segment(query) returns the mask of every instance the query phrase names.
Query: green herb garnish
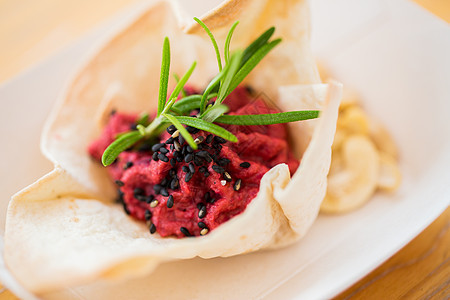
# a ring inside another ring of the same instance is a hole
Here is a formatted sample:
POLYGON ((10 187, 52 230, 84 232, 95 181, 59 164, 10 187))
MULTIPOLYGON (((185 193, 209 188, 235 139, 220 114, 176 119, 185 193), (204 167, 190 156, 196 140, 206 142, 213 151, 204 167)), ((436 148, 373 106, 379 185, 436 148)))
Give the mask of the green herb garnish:
POLYGON ((222 61, 217 43, 212 33, 200 19, 194 18, 204 29, 210 38, 216 54, 219 72, 209 83, 203 93, 186 96, 184 87, 196 67, 196 61, 181 78, 175 75, 177 83, 171 95, 167 97, 170 66, 170 46, 169 39, 165 37, 163 46, 157 114, 156 118, 150 122, 147 114, 142 114, 137 123, 136 130, 118 135, 115 141, 110 144, 104 152, 102 158, 103 165, 107 166, 113 163, 119 154, 144 139, 148 139, 157 135, 169 124, 173 124, 186 141, 194 149, 198 148, 193 138, 183 125, 190 126, 213 134, 232 142, 238 141, 236 136, 224 128, 216 124, 251 125, 266 125, 292 122, 317 118, 320 111, 295 111, 269 114, 249 115, 227 115, 228 107, 223 103, 226 98, 271 50, 280 43, 281 39, 270 40, 275 30, 273 26, 262 34, 243 51, 238 50, 230 55, 230 45, 232 36, 238 24, 236 21, 229 30, 224 47, 224 60, 225 64, 222 68, 222 61), (197 117, 185 116, 196 108, 201 112, 197 117), (181 93, 182 98, 177 100, 181 93), (210 101, 215 98, 211 104, 210 101))

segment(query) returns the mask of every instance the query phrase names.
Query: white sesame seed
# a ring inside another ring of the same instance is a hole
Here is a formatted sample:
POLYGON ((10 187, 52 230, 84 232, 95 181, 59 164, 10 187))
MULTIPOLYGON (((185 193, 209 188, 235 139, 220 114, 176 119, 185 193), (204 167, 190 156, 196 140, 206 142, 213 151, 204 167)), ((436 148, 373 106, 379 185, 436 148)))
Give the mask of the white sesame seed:
POLYGON ((202 236, 207 234, 209 231, 207 228, 203 228, 200 232, 200 236, 201 234, 202 236))
POLYGON ((199 136, 193 141, 197 144, 199 144, 203 142, 205 138, 203 136, 199 136))
POLYGON ((150 202, 150 207, 154 208, 155 207, 157 206, 159 202, 157 201, 159 200, 154 200, 150 202))
POLYGON ((226 180, 221 180, 220 182, 222 186, 225 186, 227 182, 226 180))
POLYGON ((173 139, 174 138, 177 138, 178 137, 180 133, 179 130, 177 130, 171 135, 173 139))

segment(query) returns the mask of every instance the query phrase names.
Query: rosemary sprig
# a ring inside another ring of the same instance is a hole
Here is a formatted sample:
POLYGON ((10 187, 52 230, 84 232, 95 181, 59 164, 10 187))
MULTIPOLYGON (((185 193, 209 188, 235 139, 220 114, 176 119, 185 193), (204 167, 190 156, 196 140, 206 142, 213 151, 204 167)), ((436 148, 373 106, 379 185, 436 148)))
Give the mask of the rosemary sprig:
POLYGON ((239 125, 268 125, 286 123, 311 119, 318 118, 319 112, 317 111, 314 110, 310 111, 294 111, 278 113, 267 114, 249 115, 222 115, 214 120, 217 123, 239 125))
POLYGON ((103 165, 107 166, 114 162, 118 155, 141 140, 157 135, 170 123, 174 125, 182 136, 193 149, 197 149, 197 145, 192 137, 183 125, 190 126, 213 134, 232 142, 238 141, 236 136, 224 128, 213 123, 241 125, 266 125, 291 122, 310 119, 318 117, 320 111, 296 111, 270 114, 250 115, 226 115, 229 109, 223 102, 226 98, 271 50, 280 43, 281 39, 269 41, 275 31, 274 27, 268 29, 243 51, 236 51, 230 55, 230 45, 231 39, 238 22, 234 23, 228 33, 224 48, 224 58, 225 64, 222 68, 222 61, 217 43, 212 33, 200 19, 194 18, 205 30, 212 42, 216 55, 219 68, 219 73, 211 80, 202 94, 187 96, 184 91, 184 87, 196 67, 196 61, 181 78, 175 76, 177 83, 169 98, 167 94, 170 65, 170 45, 167 36, 164 40, 162 55, 160 82, 158 101, 157 115, 155 119, 149 122, 148 114, 142 114, 136 123, 136 130, 118 135, 115 141, 110 144, 104 152, 102 158, 103 165), (197 108, 200 112, 198 117, 184 116, 197 108), (181 92, 182 98, 176 101, 181 92), (212 99, 213 103, 208 104, 212 99))
POLYGON ((163 51, 161 67, 160 84, 159 90, 158 107, 157 116, 159 117, 165 105, 167 97, 168 82, 169 78, 170 60, 170 46, 168 37, 165 37, 163 45, 163 51))
POLYGON ((206 33, 208 34, 210 38, 216 53, 217 60, 219 69, 219 71, 222 71, 222 64, 220 54, 217 43, 212 33, 209 29, 201 20, 196 17, 194 17, 194 19, 198 24, 202 26, 206 33))
POLYGON ((239 21, 236 21, 232 26, 230 29, 225 42, 224 51, 224 56, 225 62, 227 65, 230 55, 230 44, 232 36, 236 27, 239 23, 239 21))

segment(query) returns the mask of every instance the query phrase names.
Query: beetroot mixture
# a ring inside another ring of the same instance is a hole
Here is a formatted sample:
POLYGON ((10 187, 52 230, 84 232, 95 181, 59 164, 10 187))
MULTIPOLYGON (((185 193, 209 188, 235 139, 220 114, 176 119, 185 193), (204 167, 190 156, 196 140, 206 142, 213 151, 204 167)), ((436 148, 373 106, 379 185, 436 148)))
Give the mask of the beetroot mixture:
MULTIPOLYGON (((158 232, 162 237, 173 236, 179 237, 203 235, 235 216, 243 212, 250 201, 257 195, 261 178, 271 168, 280 163, 287 163, 292 175, 298 167, 299 161, 294 158, 288 146, 286 126, 282 124, 261 126, 241 126, 229 125, 223 126, 237 136, 239 143, 233 143, 194 128, 187 127, 194 138, 203 137, 204 141, 199 144, 198 150, 193 151, 181 137, 174 138, 181 147, 176 151, 171 134, 176 130, 171 126, 157 140, 138 145, 134 148, 121 153, 115 163, 107 168, 112 178, 118 186, 119 200, 123 203, 125 211, 136 219, 146 221, 152 233, 158 232)), ((91 156, 100 161, 104 150, 114 139, 117 134, 133 129, 138 118, 138 114, 113 113, 101 136, 90 145, 88 150, 91 156)), ((230 114, 257 114, 274 113, 279 111, 268 107, 261 99, 254 99, 247 89, 238 86, 227 98, 224 103, 230 107, 230 114)))

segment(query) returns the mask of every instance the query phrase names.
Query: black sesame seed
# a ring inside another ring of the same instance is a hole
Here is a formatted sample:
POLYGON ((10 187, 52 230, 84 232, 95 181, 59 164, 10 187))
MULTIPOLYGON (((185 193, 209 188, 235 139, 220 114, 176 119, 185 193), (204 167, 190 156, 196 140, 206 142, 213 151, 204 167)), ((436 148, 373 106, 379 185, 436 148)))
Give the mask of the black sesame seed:
POLYGON ((195 167, 193 163, 191 163, 193 162, 189 163, 189 170, 191 173, 195 173, 195 167))
POLYGON ((143 189, 138 187, 139 188, 135 188, 133 191, 133 193, 135 197, 139 195, 144 195, 144 191, 143 189))
POLYGON ((198 216, 201 219, 205 217, 206 215, 206 206, 204 205, 199 209, 198 216))
POLYGON ((154 161, 159 161, 158 154, 157 152, 154 152, 152 158, 154 161))
POLYGON ((194 163, 196 166, 200 166, 203 165, 203 159, 200 157, 194 154, 194 160, 193 158, 194 163))
POLYGON ((184 144, 185 140, 182 135, 179 135, 178 140, 179 138, 179 144, 182 145, 184 144))
POLYGON ((169 151, 169 150, 163 147, 162 146, 159 150, 159 152, 163 154, 167 154, 169 151))
POLYGON ((242 183, 241 179, 237 179, 233 187, 234 190, 237 191, 239 190, 241 186, 241 181, 242 183))
POLYGON ((170 169, 168 173, 170 177, 174 177, 176 174, 176 170, 174 169, 170 169))
POLYGON ((116 180, 115 182, 117 186, 121 187, 124 186, 124 182, 120 180, 116 180))
POLYGON ((223 167, 224 167, 230 163, 231 161, 229 159, 225 158, 221 158, 217 161, 218 165, 219 165, 223 167))
POLYGON ((252 165, 248 162, 244 162, 240 164, 240 167, 244 168, 248 168, 252 165))
POLYGON ((199 151, 195 154, 198 155, 200 157, 205 158, 209 156, 209 153, 207 151, 203 150, 199 151))
POLYGON ((174 167, 175 167, 176 163, 176 159, 175 158, 171 158, 170 161, 171 166, 174 167))
POLYGON ((174 145, 172 145, 174 144, 170 145, 170 151, 172 151, 173 153, 174 149, 174 145))
POLYGON ((169 179, 165 178, 160 182, 160 185, 165 187, 169 183, 169 179))
POLYGON ((193 150, 191 146, 187 145, 186 148, 186 150, 188 153, 192 153, 193 151, 193 150))
POLYGON ((227 143, 225 142, 227 141, 223 138, 218 136, 214 136, 214 142, 221 144, 227 143))
POLYGON ((206 177, 209 177, 210 175, 210 173, 208 171, 204 173, 205 178, 206 177))
POLYGON ((130 215, 130 211, 129 211, 125 202, 122 202, 123 208, 126 214, 129 215, 130 215))
POLYGON ((206 138, 205 142, 209 144, 210 144, 213 139, 213 135, 211 134, 209 134, 206 138))
POLYGON ((126 170, 132 167, 133 166, 133 162, 129 161, 124 165, 123 169, 126 170))
POLYGON ((136 130, 137 129, 137 125, 138 124, 134 123, 132 124, 131 124, 129 128, 131 129, 129 130, 136 130))
POLYGON ((182 162, 183 160, 183 156, 180 156, 176 157, 177 162, 182 162))
POLYGON ((200 166, 202 167, 199 167, 198 171, 201 173, 203 173, 207 171, 207 168, 204 166, 200 166))
POLYGON ((201 203, 197 203, 197 209, 202 209, 200 208, 204 206, 205 205, 201 203))
POLYGON ((134 197, 138 200, 142 202, 146 202, 148 198, 147 196, 141 195, 135 195, 134 197))
POLYGON ((150 210, 146 210, 144 216, 145 216, 145 220, 148 221, 151 219, 152 215, 151 211, 150 210))
POLYGON ((194 127, 188 126, 187 125, 186 129, 189 133, 194 134, 198 133, 200 130, 194 127))
POLYGON ((179 188, 179 182, 177 178, 176 178, 172 179, 172 180, 170 184, 170 188, 173 190, 175 190, 179 188))
POLYGON ((157 143, 159 144, 154 144, 151 149, 154 153, 155 152, 158 151, 161 147, 165 145, 164 143, 157 143))
POLYGON ((186 182, 188 182, 192 179, 193 173, 188 172, 187 174, 186 172, 185 181, 186 182))
POLYGON ((152 146, 150 145, 152 144, 145 143, 141 145, 140 145, 138 149, 138 151, 143 152, 145 152, 150 151, 152 146))
POLYGON ((176 158, 182 155, 181 152, 177 151, 174 151, 173 154, 174 157, 176 158))
POLYGON ((169 162, 169 158, 165 155, 161 153, 159 153, 158 156, 159 159, 164 162, 169 162))
POLYGON ((208 191, 206 194, 205 192, 204 199, 207 203, 208 201, 209 203, 209 201, 211 197, 208 191))
POLYGON ((184 159, 185 162, 188 163, 192 161, 194 156, 191 154, 187 154, 184 159))
POLYGON ((154 196, 153 195, 148 195, 150 196, 147 196, 145 201, 148 205, 149 204, 154 200, 154 196))
POLYGON ((186 173, 190 171, 189 170, 188 165, 187 167, 186 165, 182 167, 182 171, 186 173))
POLYGON ((200 150, 206 150, 211 149, 211 147, 204 143, 200 144, 198 146, 199 151, 200 150))
POLYGON ((158 184, 154 185, 153 187, 155 194, 160 194, 160 192, 162 188, 162 186, 158 184))
POLYGON ((175 126, 173 125, 171 125, 166 129, 169 134, 172 134, 177 130, 175 126))
POLYGON ((156 231, 156 227, 153 223, 151 224, 149 229, 151 234, 154 234, 156 231))
POLYGON ((165 144, 173 144, 174 143, 174 139, 175 138, 171 137, 165 141, 165 144))
POLYGON ((209 163, 213 161, 213 157, 212 159, 211 155, 207 155, 205 158, 205 160, 209 163))
POLYGON ((180 229, 181 233, 182 233, 186 236, 188 237, 191 236, 191 235, 187 228, 183 227, 180 227, 180 229))
POLYGON ((169 194, 166 188, 162 188, 160 192, 162 196, 167 197, 169 196, 169 194))
POLYGON ((198 222, 198 224, 199 228, 203 228, 202 229, 207 227, 205 223, 203 222, 198 222))
POLYGON ((247 85, 246 87, 245 85, 245 88, 247 92, 247 93, 251 95, 255 93, 254 89, 251 87, 247 85))
POLYGON ((110 116, 111 116, 115 115, 117 112, 116 108, 115 110, 114 108, 112 111, 111 109, 110 116))
POLYGON ((219 153, 222 149, 222 145, 218 144, 212 144, 212 147, 218 151, 219 153))
POLYGON ((123 199, 124 200, 123 198, 124 194, 120 189, 117 189, 117 195, 116 202, 119 203, 123 203, 123 199))
POLYGON ((167 206, 168 208, 172 208, 174 204, 174 200, 172 195, 169 195, 169 197, 167 201, 167 206))
POLYGON ((214 171, 221 174, 225 172, 225 169, 224 168, 217 165, 213 165, 212 168, 214 171))

